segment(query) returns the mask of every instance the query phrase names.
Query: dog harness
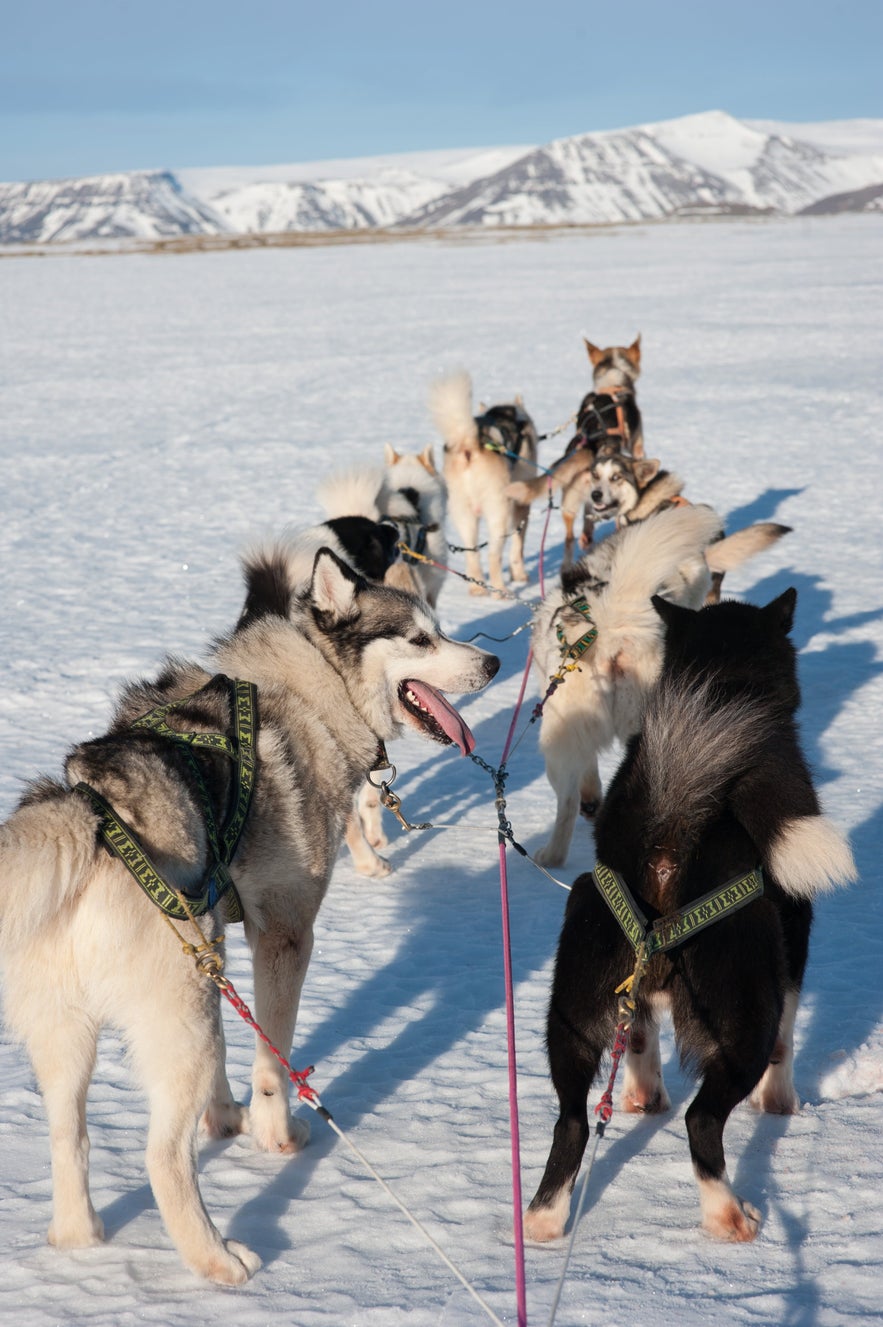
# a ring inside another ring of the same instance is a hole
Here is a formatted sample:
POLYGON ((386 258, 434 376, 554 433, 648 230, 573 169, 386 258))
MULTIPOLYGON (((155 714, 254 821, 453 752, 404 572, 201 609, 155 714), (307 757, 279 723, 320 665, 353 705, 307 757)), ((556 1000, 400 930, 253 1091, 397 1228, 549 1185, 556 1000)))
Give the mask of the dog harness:
POLYGON ((577 416, 577 433, 568 445, 565 455, 587 448, 594 449, 602 442, 612 437, 619 438, 621 447, 627 451, 631 438, 622 398, 632 396, 632 391, 625 387, 609 387, 600 392, 590 392, 577 416), (615 416, 616 424, 614 428, 610 426, 610 418, 615 416))
MULTIPOLYGON (((257 689, 251 682, 230 679, 218 673, 204 688, 148 712, 129 725, 133 732, 149 732, 172 743, 181 750, 193 776, 208 841, 210 859, 206 874, 194 894, 182 889, 191 915, 200 916, 222 903, 226 921, 239 922, 244 918, 241 901, 229 870, 246 821, 256 781, 257 765, 256 741, 258 728, 257 689), (166 723, 166 715, 182 707, 214 683, 225 681, 229 689, 234 732, 232 738, 220 733, 180 732, 166 723), (234 781, 231 809, 223 828, 219 827, 203 773, 193 751, 197 750, 222 755, 234 763, 234 781)), ((73 788, 87 797, 99 816, 99 832, 107 849, 119 858, 155 905, 169 916, 183 921, 188 915, 173 889, 165 880, 132 829, 101 794, 82 781, 73 788)))
POLYGON ((643 952, 647 959, 658 953, 672 949, 711 924, 732 914, 763 894, 763 875, 760 867, 734 878, 718 889, 703 896, 688 906, 649 922, 639 907, 621 875, 601 862, 597 862, 592 872, 594 882, 636 953, 643 952))

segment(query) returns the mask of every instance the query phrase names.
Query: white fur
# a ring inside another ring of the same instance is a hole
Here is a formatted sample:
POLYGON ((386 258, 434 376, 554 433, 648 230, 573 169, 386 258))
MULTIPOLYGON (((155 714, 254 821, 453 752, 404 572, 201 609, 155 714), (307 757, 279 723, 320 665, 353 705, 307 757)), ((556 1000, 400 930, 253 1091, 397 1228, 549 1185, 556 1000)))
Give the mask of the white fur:
MULTIPOLYGON (((658 592, 690 608, 700 607, 711 581, 702 551, 720 530, 720 518, 707 507, 683 507, 660 513, 605 540, 585 560, 607 586, 587 596, 598 638, 544 705, 540 739, 547 775, 557 796, 557 814, 551 837, 535 858, 544 865, 561 865, 566 859, 580 803, 598 803, 602 794, 597 756, 617 739, 624 741, 639 729, 644 698, 659 675, 664 627, 650 600, 658 592)), ((577 611, 563 607, 569 600, 559 585, 547 597, 537 617, 533 635, 535 670, 543 695, 562 658, 555 627, 560 620, 568 643, 576 642, 588 625, 577 611)))
MULTIPOLYGON (((481 521, 486 525, 488 580, 495 591, 504 590, 503 556, 506 539, 511 535, 509 561, 512 583, 526 583, 528 579, 524 561, 525 530, 530 511, 529 504, 514 501, 507 491, 508 482, 532 478, 535 469, 525 461, 514 462, 479 445, 479 435, 473 414, 471 377, 462 371, 434 381, 430 390, 430 411, 445 444, 444 476, 447 485, 449 514, 465 550, 466 575, 471 579, 470 594, 479 595, 487 593, 479 551, 481 521)), ((534 432, 530 458, 536 456, 536 438, 534 432)))
POLYGON ((854 859, 846 839, 831 821, 823 815, 796 818, 787 821, 770 847, 766 864, 771 873, 786 892, 798 898, 813 898, 816 894, 855 882, 857 875, 854 859))

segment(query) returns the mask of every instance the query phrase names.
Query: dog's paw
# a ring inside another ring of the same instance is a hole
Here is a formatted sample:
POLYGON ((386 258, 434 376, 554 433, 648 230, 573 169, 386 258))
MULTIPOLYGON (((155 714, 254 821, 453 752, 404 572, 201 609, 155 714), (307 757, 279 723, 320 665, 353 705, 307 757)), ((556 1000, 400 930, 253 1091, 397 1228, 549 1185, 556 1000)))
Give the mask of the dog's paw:
POLYGON ((534 859, 537 864, 547 867, 559 867, 563 865, 566 859, 567 853, 558 848, 554 843, 548 843, 534 853, 534 859))
POLYGON ((274 1128, 271 1120, 264 1122, 257 1119, 253 1107, 251 1111, 251 1133, 254 1145, 259 1150, 282 1155, 293 1155, 304 1149, 310 1139, 310 1128, 307 1121, 288 1117, 287 1128, 283 1129, 274 1128))
POLYGON ((253 1251, 237 1241, 224 1241, 221 1247, 211 1252, 203 1264, 194 1266, 193 1270, 207 1279, 217 1284, 227 1286, 238 1286, 246 1283, 262 1265, 261 1260, 253 1251))
POLYGON ((483 585, 471 584, 469 588, 469 595, 476 597, 482 597, 488 594, 487 588, 483 585))
POLYGON ((96 1246, 104 1242, 105 1234, 103 1222, 90 1206, 90 1210, 81 1218, 74 1220, 55 1217, 50 1224, 47 1237, 49 1244, 58 1249, 76 1249, 96 1246))
POLYGON ((518 568, 511 571, 511 580, 513 584, 529 584, 529 576, 525 568, 518 568))
POLYGON ((570 1191, 565 1188, 552 1203, 534 1205, 537 1199, 530 1205, 524 1215, 523 1230, 526 1238, 539 1243, 544 1243, 563 1237, 570 1208, 570 1191))
POLYGON ((623 1092, 621 1104, 623 1111, 630 1113, 655 1114, 665 1113, 671 1109, 671 1102, 664 1085, 652 1091, 637 1087, 623 1092))
POLYGON ((733 1192, 728 1182, 724 1180, 709 1180, 700 1182, 700 1197, 702 1213, 702 1229, 714 1238, 730 1242, 750 1242, 757 1236, 762 1220, 760 1212, 733 1192))
POLYGON ((241 1104, 231 1101, 229 1102, 211 1102, 204 1111, 199 1124, 200 1133, 212 1139, 222 1139, 236 1136, 247 1131, 247 1110, 241 1104))
POLYGON ((385 878, 394 873, 394 868, 387 859, 375 854, 372 860, 356 867, 357 873, 366 877, 378 879, 385 878))
POLYGON ((765 1076, 751 1094, 750 1101, 753 1107, 762 1112, 781 1115, 799 1114, 801 1104, 792 1084, 786 1083, 767 1082, 765 1076))

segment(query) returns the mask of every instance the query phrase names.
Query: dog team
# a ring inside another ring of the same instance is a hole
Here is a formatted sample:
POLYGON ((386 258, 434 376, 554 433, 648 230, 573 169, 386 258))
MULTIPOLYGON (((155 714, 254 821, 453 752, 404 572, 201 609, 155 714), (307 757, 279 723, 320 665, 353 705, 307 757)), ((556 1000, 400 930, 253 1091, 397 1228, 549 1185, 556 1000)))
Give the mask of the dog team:
POLYGON ((290 1048, 318 912, 343 841, 362 875, 387 874, 376 774, 390 767, 385 745, 409 729, 469 756, 475 739, 445 695, 484 689, 500 667, 496 656, 445 636, 434 613, 452 551, 463 552, 470 593, 507 593, 503 565, 507 540, 511 583, 527 582, 523 546, 532 501, 558 498, 564 526, 563 572, 536 612, 531 644, 542 709, 539 744, 557 804, 549 838, 534 856, 544 868, 565 862, 578 815, 594 821, 596 864, 574 881, 559 942, 547 1023, 549 1063, 560 1110, 544 1175, 524 1217, 527 1237, 543 1242, 562 1236, 589 1131, 586 1101, 618 1024, 617 987, 636 968, 622 1095, 626 1111, 667 1110, 659 1043, 659 1013, 669 1009, 679 1052, 697 1069, 701 1085, 685 1119, 704 1229, 725 1240, 752 1240, 761 1216, 729 1183, 721 1135, 732 1108, 749 1096, 762 1111, 794 1112, 793 1033, 816 895, 856 877, 848 843, 820 809, 798 739, 793 589, 761 607, 719 599, 725 573, 785 535, 788 527, 764 522, 726 535, 714 509, 685 501, 682 480, 647 455, 637 395, 641 338, 606 350, 585 341, 593 376, 564 453, 548 467, 538 464, 538 433, 520 398, 474 411, 470 374, 456 372, 433 383, 429 407, 445 448, 441 474, 430 446, 412 455, 387 446, 383 464, 332 473, 317 494, 326 520, 248 549, 241 558, 246 591, 237 623, 211 647, 210 667, 171 657, 157 677, 125 687, 106 734, 71 749, 61 778, 33 782, 0 832, 0 943, 6 1025, 27 1047, 48 1112, 53 1182, 52 1244, 67 1249, 101 1242, 104 1228, 89 1195, 86 1096, 103 1025, 123 1035, 151 1110, 145 1163, 161 1217, 186 1266, 216 1284, 241 1285, 261 1266, 256 1253, 219 1233, 200 1199, 196 1159, 197 1127, 214 1138, 248 1132, 257 1148, 286 1155, 302 1148, 309 1132, 289 1111, 287 1073, 258 1038, 249 1105, 237 1104, 227 1080, 219 990, 166 934, 173 916, 199 953, 223 954, 224 922, 242 921, 253 959, 256 1020, 274 1046, 290 1048), (604 795, 597 761, 618 739, 625 757, 604 795), (447 517, 463 543, 447 545, 447 517), (598 540, 595 527, 612 520, 615 530, 598 540))

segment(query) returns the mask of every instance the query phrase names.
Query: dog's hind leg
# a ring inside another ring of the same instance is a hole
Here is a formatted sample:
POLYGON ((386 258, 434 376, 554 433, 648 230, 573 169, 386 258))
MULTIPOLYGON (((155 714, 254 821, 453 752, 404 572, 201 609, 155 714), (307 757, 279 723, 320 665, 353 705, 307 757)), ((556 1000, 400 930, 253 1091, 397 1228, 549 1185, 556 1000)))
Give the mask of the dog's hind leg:
MULTIPOLYGON (((719 1239, 741 1242, 754 1240, 761 1223, 761 1214, 733 1191, 727 1174, 722 1133, 732 1109, 750 1093, 762 1075, 774 1042, 779 1007, 774 999, 757 999, 772 992, 747 989, 735 981, 728 981, 725 970, 711 976, 728 1005, 726 1022, 714 1029, 706 1016, 694 1015, 692 1045, 711 1036, 716 1044, 702 1056, 703 1081, 698 1093, 685 1114, 691 1157, 699 1190, 703 1229, 719 1239)), ((714 1008, 716 1001, 706 999, 699 991, 698 999, 705 1011, 714 1008)), ((676 1008, 675 1021, 680 1038, 681 1029, 676 1008)))
POLYGON ((778 907, 783 930, 788 969, 788 983, 785 991, 783 1009, 772 1057, 760 1081, 752 1094, 752 1102, 758 1109, 774 1114, 790 1114, 799 1112, 800 1104, 793 1081, 794 1045, 794 1030, 800 994, 807 958, 813 912, 811 903, 805 899, 786 897, 779 898, 778 907))
POLYGON ((612 1042, 615 1018, 615 992, 613 984, 596 990, 591 936, 594 932, 579 908, 569 911, 560 938, 547 1025, 547 1040, 551 1076, 559 1101, 559 1116, 554 1129, 552 1145, 541 1182, 524 1216, 524 1232, 528 1238, 542 1242, 562 1237, 568 1219, 571 1196, 589 1136, 587 1098, 604 1051, 612 1042))
POLYGON ((103 1225, 92 1204, 88 1187, 89 1142, 86 1124, 86 1097, 95 1061, 98 1028, 80 1014, 52 1005, 52 1024, 45 1023, 29 1028, 28 1048, 44 1101, 49 1126, 53 1187, 53 1215, 48 1234, 49 1242, 59 1248, 79 1248, 101 1243, 104 1237, 103 1225))
POLYGON ((207 1214, 199 1191, 196 1158, 196 1110, 208 1097, 215 1065, 215 1056, 205 1054, 216 1030, 212 1025, 214 1011, 206 1006, 200 1011, 187 1004, 188 1026, 166 1026, 160 1036, 151 1012, 132 1038, 134 1057, 149 1094, 150 1121, 146 1159, 151 1186, 163 1221, 185 1264, 197 1274, 218 1284, 231 1286, 245 1283, 261 1265, 259 1257, 237 1241, 224 1241, 207 1214))
POLYGON ((524 561, 524 549, 527 525, 530 513, 530 505, 515 504, 513 510, 513 529, 510 548, 510 575, 513 583, 527 583, 529 578, 524 561))

